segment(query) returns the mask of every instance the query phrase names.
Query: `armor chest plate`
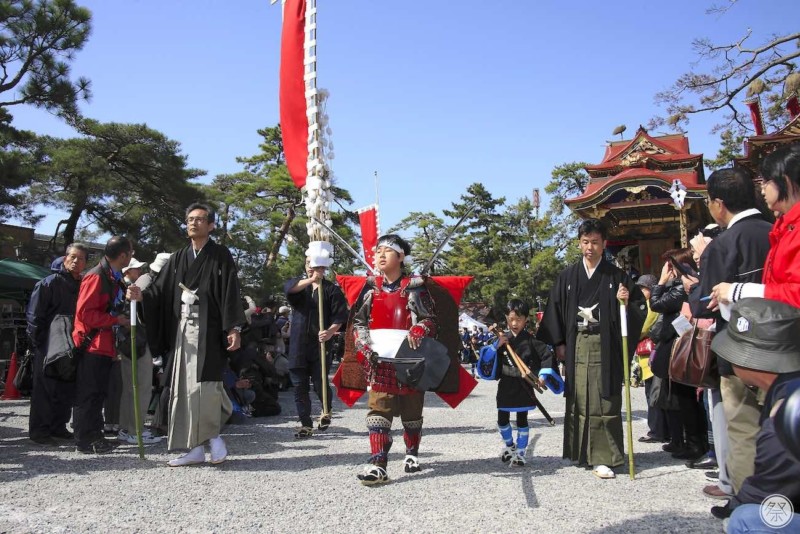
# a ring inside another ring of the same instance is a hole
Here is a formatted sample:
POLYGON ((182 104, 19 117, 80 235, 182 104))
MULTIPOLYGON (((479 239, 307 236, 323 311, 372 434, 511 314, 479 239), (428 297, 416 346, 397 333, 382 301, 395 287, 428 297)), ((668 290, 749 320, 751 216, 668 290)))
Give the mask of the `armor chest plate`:
POLYGON ((393 329, 408 330, 411 326, 411 314, 408 308, 408 296, 406 292, 401 290, 393 292, 388 292, 380 290, 375 290, 373 296, 370 323, 370 329, 393 329))

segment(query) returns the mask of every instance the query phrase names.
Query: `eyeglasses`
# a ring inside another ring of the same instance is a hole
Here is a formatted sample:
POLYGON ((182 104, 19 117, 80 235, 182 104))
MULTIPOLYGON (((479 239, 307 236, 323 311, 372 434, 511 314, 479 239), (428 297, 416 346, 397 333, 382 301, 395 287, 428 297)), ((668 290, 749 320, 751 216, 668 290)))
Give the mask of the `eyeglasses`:
POLYGON ((209 217, 205 216, 197 216, 195 217, 187 217, 186 221, 189 225, 190 224, 194 222, 202 223, 207 221, 209 217))

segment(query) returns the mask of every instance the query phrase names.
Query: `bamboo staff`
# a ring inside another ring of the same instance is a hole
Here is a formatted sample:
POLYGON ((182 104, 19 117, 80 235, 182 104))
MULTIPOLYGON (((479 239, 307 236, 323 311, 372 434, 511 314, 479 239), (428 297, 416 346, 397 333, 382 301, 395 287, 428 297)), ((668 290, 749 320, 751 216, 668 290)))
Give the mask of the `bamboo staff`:
MULTIPOLYGON (((330 417, 330 406, 328 396, 328 379, 325 342, 320 341, 320 357, 322 381, 322 415, 320 421, 320 426, 324 417, 330 417)), ((325 330, 324 321, 324 277, 320 282, 317 292, 318 299, 319 331, 322 332, 325 330)))
POLYGON ((626 304, 623 300, 619 299, 622 342, 624 382, 628 436, 629 475, 632 481, 635 477, 635 471, 633 447, 631 401, 628 341, 626 304))
POLYGON ((134 416, 139 455, 140 459, 144 459, 144 448, 142 438, 142 425, 141 414, 139 408, 138 381, 137 376, 137 361, 138 357, 137 353, 136 342, 137 308, 137 301, 130 301, 130 308, 131 345, 131 359, 133 398, 134 416))

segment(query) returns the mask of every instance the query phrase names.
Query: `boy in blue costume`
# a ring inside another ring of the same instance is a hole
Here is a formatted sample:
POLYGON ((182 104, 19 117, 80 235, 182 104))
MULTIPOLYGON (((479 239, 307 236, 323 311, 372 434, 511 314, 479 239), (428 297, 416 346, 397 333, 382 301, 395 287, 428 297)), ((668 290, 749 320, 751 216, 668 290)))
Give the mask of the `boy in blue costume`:
POLYGON ((553 353, 546 344, 535 339, 526 329, 529 311, 529 305, 518 299, 511 299, 506 306, 506 320, 509 332, 498 332, 497 351, 498 367, 496 375, 499 379, 497 393, 498 429, 505 444, 501 454, 501 460, 505 463, 510 461, 512 466, 520 467, 526 465, 525 454, 529 439, 528 412, 535 408, 535 393, 532 385, 525 381, 504 345, 508 344, 529 368, 540 388, 545 388, 545 380, 538 376, 541 369, 553 368, 553 353), (510 412, 516 412, 517 434, 516 444, 513 439, 513 432, 510 422, 510 412))

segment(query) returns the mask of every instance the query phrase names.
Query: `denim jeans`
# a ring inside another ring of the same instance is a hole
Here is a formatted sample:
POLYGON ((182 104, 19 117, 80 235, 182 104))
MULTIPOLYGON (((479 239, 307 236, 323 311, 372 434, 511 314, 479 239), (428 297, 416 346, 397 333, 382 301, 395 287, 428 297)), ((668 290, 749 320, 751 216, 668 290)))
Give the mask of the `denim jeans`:
POLYGON ((773 528, 766 524, 760 517, 760 504, 745 504, 737 507, 733 512, 729 520, 726 533, 731 534, 787 534, 800 532, 800 514, 794 513, 792 518, 787 525, 780 528, 773 528))

